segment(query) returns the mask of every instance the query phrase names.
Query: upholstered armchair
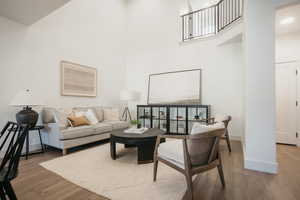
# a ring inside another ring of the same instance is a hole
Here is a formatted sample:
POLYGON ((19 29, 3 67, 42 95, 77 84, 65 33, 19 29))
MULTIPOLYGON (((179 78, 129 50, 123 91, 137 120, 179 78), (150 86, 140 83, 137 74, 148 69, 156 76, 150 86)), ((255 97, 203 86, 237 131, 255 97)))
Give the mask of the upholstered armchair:
MULTIPOLYGON (((202 124, 202 126, 210 127, 211 128, 216 127, 220 127, 222 125, 225 129, 224 136, 223 134, 222 139, 225 139, 226 141, 229 152, 231 152, 232 151, 231 146, 230 139, 228 131, 228 127, 230 120, 231 122, 232 117, 228 115, 218 114, 217 114, 213 117, 209 118, 207 124, 202 124)), ((203 121, 204 122, 207 120, 203 121)))
POLYGON ((204 128, 202 124, 195 123, 193 127, 191 135, 166 135, 158 136, 157 139, 154 155, 154 162, 153 181, 156 181, 158 164, 159 161, 171 167, 186 176, 187 187, 188 193, 191 199, 193 199, 193 188, 192 177, 197 174, 204 172, 217 167, 221 181, 224 188, 225 186, 225 182, 224 178, 222 165, 221 156, 219 152, 219 143, 221 136, 225 133, 225 128, 204 128), (160 143, 162 138, 169 139, 175 139, 170 141, 168 140, 164 143, 160 143))

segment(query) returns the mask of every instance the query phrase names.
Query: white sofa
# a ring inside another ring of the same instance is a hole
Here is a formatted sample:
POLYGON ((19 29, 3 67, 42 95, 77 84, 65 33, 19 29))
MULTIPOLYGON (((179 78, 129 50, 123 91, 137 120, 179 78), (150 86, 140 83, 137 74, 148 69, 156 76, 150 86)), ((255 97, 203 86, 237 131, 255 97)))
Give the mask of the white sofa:
POLYGON ((61 149, 64 155, 66 154, 68 149, 78 146, 110 138, 110 132, 114 130, 123 129, 129 127, 129 123, 121 120, 120 114, 117 118, 119 119, 110 120, 112 115, 116 114, 116 109, 106 107, 95 106, 91 107, 86 107, 64 108, 44 108, 42 112, 42 120, 45 127, 42 131, 43 139, 45 145, 61 149), (98 120, 98 124, 75 127, 70 127, 67 117, 71 114, 77 111, 85 111, 89 109, 93 110, 94 113, 98 120))

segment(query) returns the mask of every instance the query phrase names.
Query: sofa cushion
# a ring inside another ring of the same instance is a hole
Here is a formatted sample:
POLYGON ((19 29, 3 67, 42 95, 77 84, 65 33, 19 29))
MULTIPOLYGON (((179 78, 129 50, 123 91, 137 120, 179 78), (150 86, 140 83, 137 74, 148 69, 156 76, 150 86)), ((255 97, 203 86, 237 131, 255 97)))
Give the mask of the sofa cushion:
POLYGON ((95 132, 94 131, 91 127, 86 125, 87 126, 71 127, 70 127, 61 131, 60 139, 62 140, 67 139, 72 139, 86 136, 91 135, 95 132))
POLYGON ((107 108, 103 108, 104 114, 104 120, 107 121, 105 120, 110 121, 119 121, 120 119, 120 113, 118 108, 113 108, 105 107, 107 108))
POLYGON ((42 113, 42 120, 43 124, 54 123, 55 123, 55 120, 54 115, 55 109, 47 107, 45 108, 43 108, 42 113))
POLYGON ((103 108, 99 106, 95 106, 94 109, 96 116, 97 117, 99 122, 102 122, 104 119, 104 115, 103 108))
POLYGON ((169 140, 164 143, 162 143, 159 145, 158 152, 158 156, 172 163, 181 168, 184 168, 184 162, 183 145, 182 140, 181 140, 175 139, 177 140, 169 140))
POLYGON ((113 130, 113 129, 112 125, 104 123, 99 123, 95 125, 92 125, 92 126, 95 130, 96 134, 99 134, 109 132, 113 130))
POLYGON ((112 126, 109 124, 99 123, 95 125, 84 126, 76 127, 72 127, 65 129, 61 131, 61 135, 60 139, 62 140, 79 138, 86 137, 93 135, 101 134, 106 133, 112 131, 112 126))
POLYGON ((103 121, 103 123, 111 125, 113 130, 123 129, 129 127, 129 123, 124 121, 110 121, 107 120, 103 121))

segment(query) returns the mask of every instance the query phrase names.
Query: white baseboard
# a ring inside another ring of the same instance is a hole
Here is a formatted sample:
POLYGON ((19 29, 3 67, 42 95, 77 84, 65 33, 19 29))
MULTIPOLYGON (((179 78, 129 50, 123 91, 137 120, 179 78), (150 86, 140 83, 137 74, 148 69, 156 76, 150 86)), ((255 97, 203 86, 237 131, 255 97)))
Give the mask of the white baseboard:
POLYGON ((229 136, 230 138, 230 140, 241 141, 241 139, 242 141, 241 136, 229 136))
POLYGON ((276 174, 278 170, 278 163, 276 162, 268 162, 256 160, 252 160, 248 159, 245 158, 244 162, 244 166, 246 169, 258 171, 263 172, 274 174, 276 174))

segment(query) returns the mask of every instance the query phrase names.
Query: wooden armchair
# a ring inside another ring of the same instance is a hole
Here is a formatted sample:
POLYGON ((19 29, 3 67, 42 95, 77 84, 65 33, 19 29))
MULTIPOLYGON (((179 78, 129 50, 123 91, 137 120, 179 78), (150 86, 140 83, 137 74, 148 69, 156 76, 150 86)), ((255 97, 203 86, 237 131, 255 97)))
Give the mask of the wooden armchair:
POLYGON ((189 135, 180 135, 182 136, 166 135, 158 136, 157 139, 154 155, 154 168, 153 181, 156 181, 157 174, 158 162, 159 161, 171 167, 176 170, 185 175, 187 183, 187 188, 191 199, 193 199, 193 191, 192 176, 204 172, 217 167, 223 187, 225 187, 225 183, 222 166, 221 157, 219 150, 219 142, 221 137, 224 133, 226 129, 222 128, 221 129, 211 130, 199 134, 189 135), (172 139, 176 139, 172 141, 168 141, 164 143, 160 144, 161 138, 172 139))
POLYGON ((218 114, 213 119, 215 120, 213 120, 215 123, 222 122, 224 123, 225 131, 224 136, 221 138, 226 140, 229 152, 233 151, 231 149, 231 145, 228 131, 228 127, 229 123, 232 119, 232 117, 228 115, 224 115, 218 114))

